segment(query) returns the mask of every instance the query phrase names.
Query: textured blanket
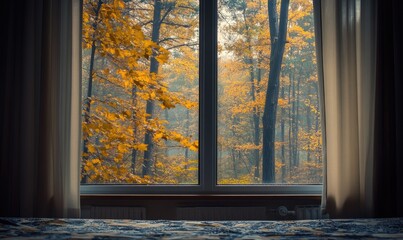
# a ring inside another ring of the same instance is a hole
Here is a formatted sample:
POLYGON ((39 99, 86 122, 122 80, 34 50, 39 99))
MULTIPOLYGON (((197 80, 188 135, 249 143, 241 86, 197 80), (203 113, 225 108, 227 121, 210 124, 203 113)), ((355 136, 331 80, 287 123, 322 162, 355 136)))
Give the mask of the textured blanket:
POLYGON ((171 221, 161 220, 157 221, 141 220, 102 220, 80 219, 35 219, 13 218, 0 218, 0 238, 39 239, 261 239, 284 238, 307 239, 319 238, 330 239, 346 238, 363 239, 377 239, 381 238, 394 239, 403 239, 403 219, 366 219, 344 220, 316 220, 294 221, 171 221))

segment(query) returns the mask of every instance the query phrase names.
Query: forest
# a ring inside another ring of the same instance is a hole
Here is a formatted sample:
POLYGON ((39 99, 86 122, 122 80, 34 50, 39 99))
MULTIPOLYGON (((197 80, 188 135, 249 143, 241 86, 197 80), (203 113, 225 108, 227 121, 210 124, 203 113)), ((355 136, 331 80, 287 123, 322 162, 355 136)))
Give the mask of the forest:
MULTIPOLYGON (((82 162, 81 183, 172 184, 198 184, 199 162, 198 156, 199 112, 199 74, 199 0, 84 0, 82 22, 82 162)), ((316 58, 313 10, 312 0, 218 0, 218 34, 217 171, 218 184, 316 184, 322 182, 322 143, 320 105, 316 58)))

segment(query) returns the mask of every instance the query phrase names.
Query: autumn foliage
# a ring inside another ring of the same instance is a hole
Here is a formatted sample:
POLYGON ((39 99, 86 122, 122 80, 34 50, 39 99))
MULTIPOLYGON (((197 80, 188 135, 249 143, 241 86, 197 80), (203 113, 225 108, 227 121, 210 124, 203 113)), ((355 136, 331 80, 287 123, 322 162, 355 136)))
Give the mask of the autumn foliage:
MULTIPOLYGON (((83 72, 83 125, 82 183, 180 184, 197 184, 199 167, 198 156, 198 102, 199 94, 198 53, 199 9, 197 0, 130 0, 83 0, 83 72), (146 142, 147 136, 151 136, 151 143, 146 142)), ((249 184, 262 182, 262 118, 270 68, 270 35, 266 0, 219 0, 218 121, 218 184, 249 184)), ((276 183, 320 183, 322 176, 322 148, 313 18, 311 1, 305 0, 290 1, 287 40, 281 72, 276 126, 275 159, 276 183)))

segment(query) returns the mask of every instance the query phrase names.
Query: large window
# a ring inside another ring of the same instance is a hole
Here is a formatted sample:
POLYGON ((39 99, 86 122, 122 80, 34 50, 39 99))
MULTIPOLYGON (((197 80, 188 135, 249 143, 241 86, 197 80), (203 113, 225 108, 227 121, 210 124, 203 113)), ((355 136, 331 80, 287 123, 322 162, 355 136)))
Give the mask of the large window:
POLYGON ((98 193, 118 192, 129 193, 159 192, 202 193, 241 193, 302 192, 317 193, 322 180, 322 151, 321 134, 313 10, 312 0, 271 1, 263 0, 228 0, 210 1, 186 0, 83 0, 83 94, 83 142, 81 183, 84 191, 98 193))

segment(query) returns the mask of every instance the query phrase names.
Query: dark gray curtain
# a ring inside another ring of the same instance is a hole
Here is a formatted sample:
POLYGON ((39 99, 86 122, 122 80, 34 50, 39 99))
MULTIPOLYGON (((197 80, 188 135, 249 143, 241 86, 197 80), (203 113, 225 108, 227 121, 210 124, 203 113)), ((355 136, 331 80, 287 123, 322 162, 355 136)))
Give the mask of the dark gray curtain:
MULTIPOLYGON (((79 195, 78 174, 73 172, 79 172, 78 154, 72 153, 71 149, 77 152, 76 147, 72 146, 71 130, 75 123, 71 123, 72 109, 77 107, 71 104, 73 94, 72 81, 74 75, 77 81, 77 74, 71 74, 72 66, 72 41, 65 41, 72 37, 72 1, 45 0, 2 1, 1 12, 2 23, 1 68, 0 107, 1 116, 0 123, 1 134, 0 153, 0 187, 1 191, 0 204, 0 216, 55 217, 79 216, 79 195)), ((78 131, 74 136, 80 136, 78 131)))
POLYGON ((374 214, 378 217, 389 217, 398 216, 403 217, 403 152, 403 111, 403 1, 399 0, 384 1, 378 0, 377 15, 377 54, 376 79, 375 131, 374 178, 375 183, 374 188, 375 197, 374 202, 374 214))

